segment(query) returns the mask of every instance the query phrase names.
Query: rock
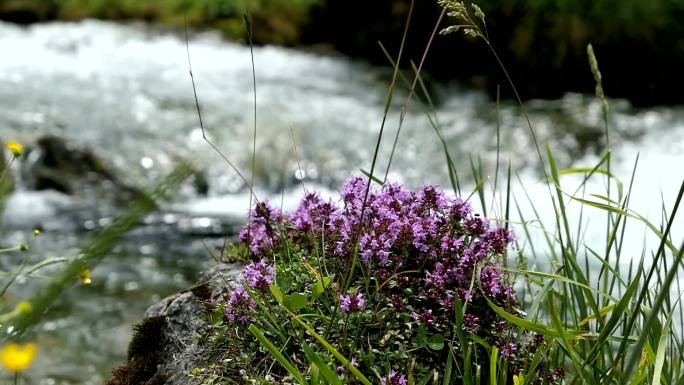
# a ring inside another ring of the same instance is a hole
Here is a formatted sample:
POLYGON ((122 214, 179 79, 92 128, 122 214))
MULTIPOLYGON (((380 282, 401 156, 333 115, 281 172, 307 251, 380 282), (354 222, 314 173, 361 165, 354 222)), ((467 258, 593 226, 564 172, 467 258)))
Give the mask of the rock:
POLYGON ((135 329, 134 335, 129 347, 126 363, 113 371, 113 376, 106 385, 136 385, 140 384, 153 385, 198 384, 188 375, 191 370, 200 365, 202 357, 202 349, 198 344, 197 336, 207 325, 203 318, 205 311, 204 302, 228 289, 230 285, 240 277, 242 265, 238 264, 221 264, 203 274, 198 284, 184 291, 166 298, 148 308, 144 320, 135 329))
POLYGON ((109 168, 103 160, 90 150, 67 142, 63 139, 55 136, 46 136, 41 138, 32 146, 28 150, 22 166, 22 180, 26 188, 34 190, 40 190, 53 189, 69 195, 90 198, 97 202, 108 201, 118 204, 123 204, 139 196, 140 192, 135 188, 127 185, 118 178, 109 168))

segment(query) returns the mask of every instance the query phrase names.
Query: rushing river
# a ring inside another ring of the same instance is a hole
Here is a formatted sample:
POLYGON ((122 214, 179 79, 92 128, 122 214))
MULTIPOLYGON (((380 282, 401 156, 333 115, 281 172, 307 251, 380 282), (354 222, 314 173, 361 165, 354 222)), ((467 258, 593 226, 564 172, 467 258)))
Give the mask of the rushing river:
MULTIPOLYGON (((141 318, 145 308, 160 298, 188 286, 212 261, 204 246, 219 246, 247 211, 246 185, 203 140, 195 108, 183 36, 146 27, 88 21, 74 24, 54 23, 25 28, 0 23, 0 137, 29 144, 49 133, 97 153, 126 184, 146 188, 172 169, 177 158, 192 158, 205 165, 209 191, 201 197, 188 189, 138 228, 93 273, 93 284, 68 290, 33 335, 41 346, 39 361, 30 372, 34 384, 97 384, 107 377, 110 370, 124 360, 132 324, 141 318)), ((370 167, 391 72, 336 55, 324 55, 273 47, 254 49, 257 87, 257 134, 256 183, 259 193, 292 208, 301 192, 302 182, 330 193, 348 177, 370 167)), ((660 224, 661 198, 669 209, 684 177, 684 108, 663 106, 639 111, 624 101, 612 100, 610 131, 614 173, 627 183, 638 152, 639 161, 631 206, 660 224)), ((242 171, 249 176, 253 130, 253 83, 249 48, 223 41, 214 34, 193 35, 189 43, 202 117, 209 136, 242 171)), ((29 191, 19 182, 18 190, 11 196, 2 220, 2 246, 29 241, 35 262, 47 257, 73 256, 89 230, 106 225, 116 213, 97 199, 67 196, 53 191, 29 191), (31 230, 38 226, 44 229, 42 236, 31 240, 31 230)), ((497 149, 497 104, 485 95, 453 85, 434 87, 437 120, 463 180, 465 194, 472 190, 471 162, 482 162, 483 174, 493 176, 497 149)), ((592 96, 570 94, 556 101, 533 101, 528 104, 530 117, 542 147, 548 142, 563 167, 593 166, 606 148, 600 105, 592 96)), ((413 102, 406 116, 389 177, 413 187, 428 183, 450 186, 441 143, 420 107, 413 102)), ((516 104, 505 102, 499 107, 502 173, 510 160, 544 218, 552 214, 533 141, 516 104)), ((377 167, 383 175, 407 92, 396 92, 393 111, 388 118, 377 167)), ((11 289, 11 301, 29 296, 45 281, 41 278, 22 279, 11 289)), ((645 231, 637 225, 633 238, 637 251, 629 257, 639 258, 645 231)), ((603 193, 602 180, 590 183, 587 193, 603 193)), ((680 220, 674 230, 673 242, 679 243, 684 233, 680 220)), ((515 176, 513 191, 521 202, 526 200, 515 176)), ((16 258, 1 263, 3 271, 17 262, 16 258)), ((487 191, 492 189, 493 177, 485 181, 487 191)))

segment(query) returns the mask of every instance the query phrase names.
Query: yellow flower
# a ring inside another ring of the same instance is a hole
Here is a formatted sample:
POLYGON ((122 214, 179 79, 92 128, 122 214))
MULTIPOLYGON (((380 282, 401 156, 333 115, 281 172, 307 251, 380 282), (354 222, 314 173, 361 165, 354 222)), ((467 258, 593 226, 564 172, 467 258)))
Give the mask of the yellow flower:
POLYGON ((33 233, 36 237, 41 235, 41 231, 38 229, 34 229, 33 233))
POLYGON ((513 381, 514 385, 522 385, 525 383, 524 376, 521 372, 520 374, 513 375, 513 381))
POLYGON ((22 301, 17 304, 15 311, 19 313, 20 314, 27 314, 32 312, 33 308, 32 304, 28 301, 22 301))
POLYGON ((87 285, 91 284, 92 280, 91 279, 91 273, 90 269, 86 268, 82 268, 80 272, 80 280, 83 285, 87 285))
POLYGON ((15 142, 11 140, 8 140, 7 144, 7 148, 11 151, 14 156, 17 157, 21 156, 23 151, 23 145, 19 143, 15 142))
POLYGON ((19 345, 15 343, 8 343, 0 351, 0 363, 8 370, 12 372, 24 372, 32 364, 38 352, 38 348, 36 344, 30 343, 23 345, 19 345))

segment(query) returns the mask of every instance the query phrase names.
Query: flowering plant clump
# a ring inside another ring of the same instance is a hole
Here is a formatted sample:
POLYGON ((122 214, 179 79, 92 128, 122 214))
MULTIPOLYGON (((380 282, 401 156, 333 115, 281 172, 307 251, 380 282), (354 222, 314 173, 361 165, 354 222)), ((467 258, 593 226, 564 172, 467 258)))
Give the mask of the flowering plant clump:
MULTIPOLYGON (((342 188, 340 201, 325 200, 315 193, 307 193, 294 213, 286 214, 264 202, 258 202, 251 213, 250 223, 241 231, 239 251, 252 262, 245 266, 242 285, 214 301, 217 316, 221 318, 232 345, 241 344, 243 359, 254 362, 238 370, 241 376, 253 383, 272 383, 265 378, 277 378, 276 383, 302 383, 303 379, 319 373, 336 376, 341 383, 407 384, 440 375, 453 357, 468 357, 478 368, 477 378, 488 379, 489 361, 493 348, 504 361, 510 378, 522 371, 545 343, 543 338, 521 330, 506 321, 495 309, 521 317, 514 288, 500 269, 500 263, 514 237, 511 231, 473 213, 472 207, 462 199, 448 196, 432 185, 413 193, 395 184, 386 184, 381 188, 369 188, 365 179, 351 178, 342 188), (274 359, 254 359, 273 355, 280 365, 273 365, 274 359)), ((550 376, 546 383, 558 383, 562 376, 550 376)), ((452 377, 459 378, 465 374, 453 369, 452 377)), ((231 361, 236 367, 242 365, 238 358, 231 361)))

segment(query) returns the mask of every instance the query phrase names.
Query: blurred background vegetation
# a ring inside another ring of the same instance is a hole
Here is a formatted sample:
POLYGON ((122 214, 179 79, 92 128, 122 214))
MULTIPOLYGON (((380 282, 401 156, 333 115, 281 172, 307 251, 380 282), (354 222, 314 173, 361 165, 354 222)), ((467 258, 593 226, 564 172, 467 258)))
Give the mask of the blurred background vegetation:
MULTIPOLYGON (((678 104, 684 102, 684 93, 678 92, 684 85, 684 22, 684 0, 480 0, 480 4, 487 15, 491 40, 519 84, 524 86, 523 96, 527 98, 555 98, 568 91, 593 92, 593 80, 587 73, 585 46, 590 42, 594 45, 605 76, 605 86, 612 97, 626 97, 637 105, 678 104)), ((55 20, 77 20, 88 18, 149 21, 173 28, 183 27, 186 14, 189 26, 196 29, 218 29, 229 40, 245 40, 242 9, 249 8, 254 20, 254 36, 256 44, 273 44, 334 50, 379 64, 387 63, 376 41, 381 40, 392 52, 397 49, 410 0, 163 0, 0 0, 0 18, 21 23, 55 20)), ((427 63, 427 72, 440 81, 455 79, 477 87, 485 87, 492 91, 502 82, 494 62, 483 54, 483 45, 457 37, 437 40, 427 63)), ((435 1, 419 0, 416 6, 408 52, 410 59, 419 60, 440 11, 435 1)))

